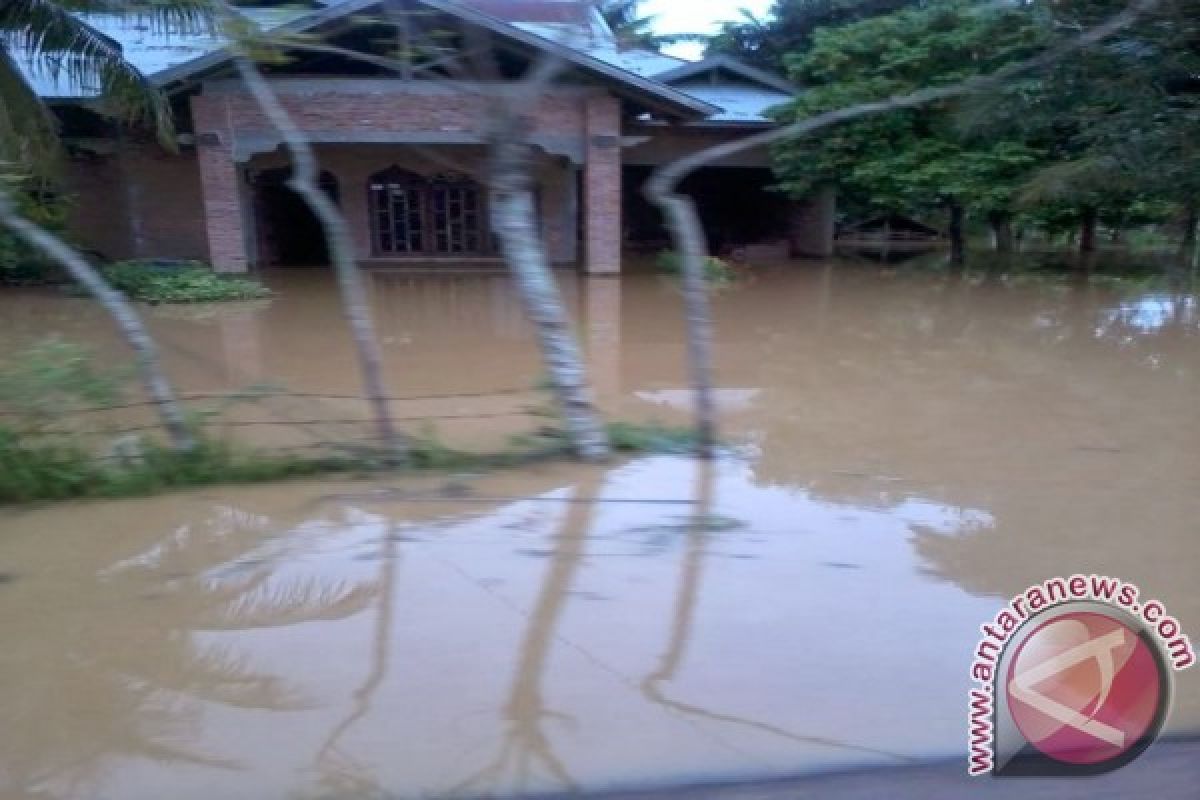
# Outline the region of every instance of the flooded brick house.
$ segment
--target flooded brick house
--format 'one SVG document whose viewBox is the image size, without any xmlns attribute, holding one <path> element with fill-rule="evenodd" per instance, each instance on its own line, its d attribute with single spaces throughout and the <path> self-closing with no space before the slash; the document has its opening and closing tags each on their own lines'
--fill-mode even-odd
<svg viewBox="0 0 1200 800">
<path fill-rule="evenodd" d="M 322 184 L 346 215 L 362 263 L 486 264 L 497 256 L 487 222 L 485 100 L 497 81 L 515 81 L 541 53 L 552 53 L 566 65 L 561 78 L 539 99 L 530 140 L 534 147 L 539 223 L 552 262 L 595 273 L 618 273 L 626 250 L 653 250 L 666 242 L 659 215 L 640 195 L 641 184 L 654 168 L 681 155 L 769 127 L 768 109 L 788 100 L 794 90 L 785 80 L 724 57 L 692 63 L 647 50 L 619 48 L 613 33 L 589 3 L 576 0 L 413 0 L 399 5 L 409 22 L 396 26 L 395 5 L 373 0 L 319 0 L 306 7 L 246 8 L 239 12 L 267 30 L 296 36 L 285 61 L 263 68 L 277 95 L 318 152 Z M 164 33 L 130 19 L 100 15 L 88 21 L 122 45 L 126 57 L 169 95 L 180 133 L 178 153 L 168 152 L 150 137 L 118 127 L 102 116 L 94 88 L 67 85 L 48 70 L 28 69 L 33 84 L 58 113 L 71 157 L 65 180 L 74 202 L 70 232 L 82 245 L 107 258 L 200 258 L 229 273 L 260 266 L 324 264 L 325 246 L 320 227 L 286 184 L 289 158 L 279 136 L 237 80 L 222 42 L 210 35 Z M 833 240 L 831 199 L 796 202 L 772 191 L 768 153 L 759 150 L 697 172 L 684 187 L 696 197 L 713 248 L 726 252 L 744 248 L 775 255 L 826 254 Z M 454 67 L 478 41 L 487 41 L 498 74 L 483 82 Z M 398 50 L 417 53 L 406 69 L 347 54 L 394 55 Z M 437 43 L 435 53 L 398 40 L 406 35 Z"/>
</svg>

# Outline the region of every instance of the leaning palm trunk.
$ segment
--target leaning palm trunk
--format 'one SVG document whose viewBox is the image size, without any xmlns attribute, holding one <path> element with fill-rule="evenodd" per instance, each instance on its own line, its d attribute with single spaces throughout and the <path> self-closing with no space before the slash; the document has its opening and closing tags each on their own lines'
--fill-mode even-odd
<svg viewBox="0 0 1200 800">
<path fill-rule="evenodd" d="M 596 461 L 607 458 L 611 450 L 607 432 L 594 406 L 580 349 L 572 333 L 537 229 L 531 165 L 533 150 L 528 141 L 533 110 L 544 92 L 563 67 L 560 59 L 547 54 L 532 65 L 524 79 L 509 92 L 493 95 L 488 105 L 487 135 L 490 160 L 490 221 L 530 320 L 534 324 L 543 360 L 573 452 L 581 459 Z M 495 63 L 482 64 L 484 75 L 499 75 Z"/>
<path fill-rule="evenodd" d="M 489 207 L 492 227 L 500 241 L 504 256 L 530 319 L 535 327 L 545 364 L 574 453 L 584 460 L 600 460 L 609 456 L 610 448 L 606 432 L 594 407 L 578 345 L 569 329 L 566 315 L 535 225 L 534 201 L 529 168 L 530 148 L 516 132 L 515 123 L 495 136 L 492 146 L 492 163 Z"/>
<path fill-rule="evenodd" d="M 704 262 L 708 254 L 702 226 L 691 198 L 672 192 L 662 181 L 652 181 L 647 187 L 647 196 L 663 210 L 680 258 L 686 321 L 688 360 L 691 386 L 694 397 L 698 455 L 710 459 L 716 451 L 716 411 L 713 397 L 712 324 Z"/>
<path fill-rule="evenodd" d="M 160 417 L 173 447 L 179 451 L 189 451 L 195 447 L 195 439 L 188 426 L 173 389 L 161 366 L 156 345 L 135 310 L 121 293 L 113 289 L 87 260 L 60 239 L 19 214 L 11 197 L 5 190 L 0 189 L 0 222 L 32 247 L 60 265 L 100 303 L 116 324 L 123 337 L 135 353 L 139 376 Z"/>
<path fill-rule="evenodd" d="M 392 423 L 382 367 L 382 357 L 370 312 L 365 289 L 357 264 L 347 225 L 331 199 L 319 186 L 316 160 L 311 148 L 253 62 L 243 53 L 238 53 L 234 62 L 247 88 L 271 123 L 283 137 L 291 154 L 293 167 L 288 186 L 299 195 L 320 223 L 328 243 L 328 248 L 339 286 L 345 315 L 355 344 L 367 398 L 372 410 L 379 439 L 389 462 L 400 463 L 407 459 L 406 443 Z"/>
</svg>

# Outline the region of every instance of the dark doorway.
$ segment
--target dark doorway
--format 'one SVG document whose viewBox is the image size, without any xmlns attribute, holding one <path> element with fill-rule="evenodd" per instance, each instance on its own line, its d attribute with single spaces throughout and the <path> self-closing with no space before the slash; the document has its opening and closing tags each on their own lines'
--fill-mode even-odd
<svg viewBox="0 0 1200 800">
<path fill-rule="evenodd" d="M 786 194 L 773 190 L 774 176 L 769 168 L 707 167 L 692 173 L 681 183 L 680 192 L 694 199 L 711 251 L 718 254 L 725 254 L 736 247 L 787 238 L 791 203 Z M 625 244 L 635 250 L 652 250 L 671 246 L 659 209 L 648 201 L 642 193 L 644 184 L 653 171 L 652 167 L 626 166 L 623 176 Z"/>
<path fill-rule="evenodd" d="M 260 172 L 253 178 L 258 236 L 259 264 L 271 266 L 324 266 L 329 264 L 329 253 L 324 234 L 319 222 L 300 196 L 285 184 L 290 177 L 290 168 L 275 168 Z M 339 197 L 337 179 L 330 173 L 323 171 L 320 175 L 320 186 L 337 204 Z"/>
</svg>

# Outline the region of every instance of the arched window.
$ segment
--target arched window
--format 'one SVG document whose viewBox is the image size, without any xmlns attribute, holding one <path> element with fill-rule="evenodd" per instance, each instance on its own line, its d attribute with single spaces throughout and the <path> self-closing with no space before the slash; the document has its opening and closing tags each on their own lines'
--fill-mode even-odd
<svg viewBox="0 0 1200 800">
<path fill-rule="evenodd" d="M 393 166 L 371 176 L 368 183 L 374 248 L 377 255 L 417 257 L 421 256 L 482 255 L 490 250 L 490 239 L 487 235 L 482 192 L 479 186 L 467 176 L 457 173 L 443 173 L 427 179 L 412 172 Z"/>
<path fill-rule="evenodd" d="M 394 166 L 370 176 L 368 186 L 374 245 L 377 252 L 382 255 L 418 255 L 424 253 L 428 246 L 426 214 L 426 181 L 419 175 Z"/>
<path fill-rule="evenodd" d="M 479 186 L 467 176 L 455 173 L 435 175 L 431 180 L 431 205 L 434 251 L 438 254 L 476 254 L 484 251 L 483 217 Z"/>
</svg>

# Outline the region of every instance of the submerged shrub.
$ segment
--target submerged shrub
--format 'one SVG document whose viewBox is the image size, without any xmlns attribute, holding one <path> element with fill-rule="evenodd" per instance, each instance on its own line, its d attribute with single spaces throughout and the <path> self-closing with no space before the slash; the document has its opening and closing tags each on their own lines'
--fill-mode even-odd
<svg viewBox="0 0 1200 800">
<path fill-rule="evenodd" d="M 735 268 L 725 260 L 714 256 L 706 256 L 703 263 L 705 278 L 712 283 L 727 283 L 733 280 L 737 274 Z M 682 257 L 674 250 L 661 250 L 656 257 L 656 267 L 662 272 L 677 275 L 682 272 Z"/>
<path fill-rule="evenodd" d="M 59 268 L 8 230 L 0 228 L 0 285 L 20 286 L 44 284 L 63 280 Z M 60 195 L 31 186 L 31 181 L 3 175 L 0 179 L 15 185 L 14 195 L 21 214 L 42 227 L 59 234 L 65 229 L 68 205 Z"/>
<path fill-rule="evenodd" d="M 49 424 L 62 421 L 74 411 L 86 407 L 111 405 L 122 399 L 124 385 L 132 376 L 128 370 L 100 368 L 95 365 L 91 350 L 56 337 L 47 337 L 7 356 L 0 364 L 0 413 L 5 426 L 16 433 L 34 433 Z"/>
<path fill-rule="evenodd" d="M 612 446 L 617 452 L 660 453 L 681 453 L 693 450 L 698 440 L 695 431 L 690 427 L 670 426 L 657 423 L 643 424 L 624 422 L 612 422 L 606 426 Z"/>
<path fill-rule="evenodd" d="M 194 261 L 167 262 L 163 261 L 134 260 L 114 263 L 103 269 L 104 276 L 113 286 L 133 299 L 150 303 L 193 303 L 247 300 L 268 296 L 270 291 L 254 280 L 215 273 L 205 263 Z"/>
</svg>

